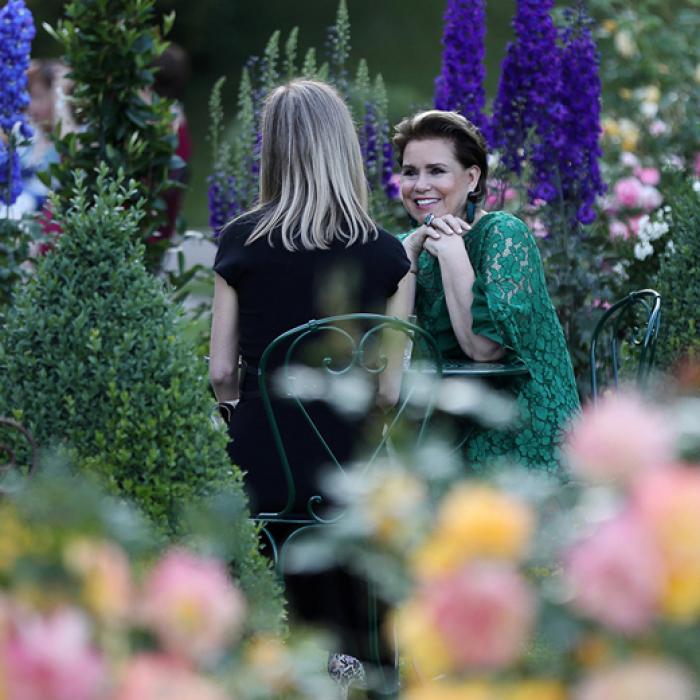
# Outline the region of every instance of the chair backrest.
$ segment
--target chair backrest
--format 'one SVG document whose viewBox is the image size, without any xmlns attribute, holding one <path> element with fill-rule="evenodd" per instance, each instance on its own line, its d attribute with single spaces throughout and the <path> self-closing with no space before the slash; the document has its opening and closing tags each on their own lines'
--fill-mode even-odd
<svg viewBox="0 0 700 700">
<path fill-rule="evenodd" d="M 593 332 L 590 349 L 590 371 L 592 400 L 596 399 L 600 391 L 599 372 L 605 372 L 605 385 L 617 388 L 621 377 L 622 364 L 633 367 L 636 360 L 636 368 L 632 374 L 627 374 L 625 378 L 634 378 L 637 385 L 643 387 L 653 367 L 661 317 L 661 295 L 651 288 L 632 292 L 612 305 L 599 320 Z"/>
<path fill-rule="evenodd" d="M 414 382 L 422 366 L 430 377 L 417 388 L 422 398 L 417 402 L 411 400 L 410 392 L 403 393 L 398 403 L 368 454 L 361 457 L 364 468 L 369 468 L 384 451 L 402 418 L 410 406 L 415 443 L 423 439 L 433 408 L 442 367 L 439 350 L 434 339 L 422 328 L 400 319 L 377 314 L 359 313 L 321 318 L 283 332 L 267 346 L 261 358 L 258 371 L 259 389 L 272 434 L 283 468 L 287 491 L 287 505 L 277 513 L 257 513 L 257 519 L 296 523 L 305 522 L 322 524 L 327 521 L 315 510 L 324 502 L 321 493 L 308 498 L 305 513 L 294 507 L 297 496 L 297 465 L 291 464 L 276 409 L 280 398 L 294 406 L 320 445 L 329 465 L 343 471 L 345 465 L 325 436 L 309 408 L 310 404 L 326 401 L 339 408 L 349 408 L 356 418 L 369 415 L 373 408 L 378 380 L 389 364 L 389 357 L 396 357 L 388 349 L 412 343 L 418 345 L 425 361 L 412 371 Z"/>
</svg>

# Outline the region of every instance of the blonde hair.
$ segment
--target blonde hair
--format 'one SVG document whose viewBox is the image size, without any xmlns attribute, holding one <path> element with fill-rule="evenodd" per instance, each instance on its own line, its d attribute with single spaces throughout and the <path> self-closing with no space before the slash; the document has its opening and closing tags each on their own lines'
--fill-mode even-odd
<svg viewBox="0 0 700 700">
<path fill-rule="evenodd" d="M 348 246 L 359 240 L 364 244 L 371 235 L 377 236 L 377 229 L 368 212 L 368 191 L 359 143 L 348 108 L 336 91 L 326 83 L 309 80 L 294 80 L 273 90 L 267 98 L 263 110 L 259 202 L 252 211 L 261 215 L 246 243 L 250 243 L 280 228 L 283 246 L 288 250 L 307 249 L 327 249 L 334 240 L 344 241 Z"/>
</svg>

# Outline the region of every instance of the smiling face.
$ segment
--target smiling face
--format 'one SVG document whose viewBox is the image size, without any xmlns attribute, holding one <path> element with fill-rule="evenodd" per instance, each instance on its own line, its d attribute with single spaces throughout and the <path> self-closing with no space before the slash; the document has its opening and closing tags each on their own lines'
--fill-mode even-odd
<svg viewBox="0 0 700 700">
<path fill-rule="evenodd" d="M 468 193 L 476 188 L 479 179 L 480 171 L 478 166 L 465 167 L 457 160 L 452 141 L 444 138 L 429 138 L 409 141 L 404 149 L 401 176 L 401 197 L 407 211 L 417 222 L 423 222 L 427 214 L 431 213 L 438 217 L 448 214 L 463 217 L 465 210 Z"/>
</svg>

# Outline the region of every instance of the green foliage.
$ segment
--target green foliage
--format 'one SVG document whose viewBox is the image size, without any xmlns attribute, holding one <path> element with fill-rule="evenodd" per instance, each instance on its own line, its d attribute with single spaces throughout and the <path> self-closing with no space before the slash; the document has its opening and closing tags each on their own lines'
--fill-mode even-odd
<svg viewBox="0 0 700 700">
<path fill-rule="evenodd" d="M 231 467 L 226 451 L 227 434 L 214 424 L 204 358 L 196 356 L 181 334 L 182 316 L 166 295 L 161 282 L 147 273 L 143 263 L 143 245 L 137 240 L 143 202 L 133 181 L 125 188 L 104 164 L 93 182 L 97 193 L 92 195 L 84 172 L 76 176 L 76 190 L 69 204 L 55 212 L 64 232 L 52 254 L 41 260 L 34 276 L 16 296 L 0 342 L 0 415 L 10 415 L 23 423 L 43 446 L 60 445 L 81 471 L 100 476 L 111 492 L 131 498 L 163 532 L 176 536 L 184 532 L 179 512 L 192 501 L 225 492 L 233 493 L 241 505 L 226 530 L 236 544 L 236 575 L 249 584 L 248 595 L 264 595 L 278 611 L 279 595 L 267 562 L 259 555 L 255 527 L 247 520 L 239 470 Z"/>
<path fill-rule="evenodd" d="M 13 290 L 16 284 L 26 279 L 29 273 L 27 265 L 31 258 L 30 243 L 41 240 L 41 229 L 33 218 L 27 217 L 20 220 L 6 218 L 0 220 L 0 323 L 5 308 L 9 306 L 11 302 Z"/>
<path fill-rule="evenodd" d="M 700 277 L 698 273 L 698 262 L 700 258 L 700 192 L 697 185 L 695 191 L 689 182 L 679 186 L 670 201 L 672 221 L 670 236 L 673 243 L 672 249 L 662 256 L 655 286 L 662 296 L 662 313 L 661 332 L 657 355 L 659 364 L 667 366 L 684 357 L 700 358 Z"/>
<path fill-rule="evenodd" d="M 154 79 L 153 63 L 168 44 L 161 38 L 172 24 L 173 16 L 165 17 L 163 32 L 154 24 L 155 0 L 74 0 L 65 6 L 64 15 L 55 28 L 44 26 L 62 46 L 63 56 L 70 68 L 70 76 L 75 85 L 71 102 L 79 129 L 57 140 L 57 148 L 62 160 L 51 169 L 58 182 L 58 190 L 64 202 L 69 200 L 73 185 L 73 173 L 79 168 L 89 173 L 85 184 L 93 193 L 96 184 L 94 170 L 96 163 L 106 163 L 114 177 L 119 170 L 138 183 L 133 195 L 145 199 L 144 215 L 139 226 L 142 236 L 150 235 L 161 220 L 163 207 L 159 194 L 172 184 L 168 180 L 168 170 L 177 164 L 174 156 L 176 137 L 171 128 L 172 119 L 170 102 L 157 96 L 151 89 Z"/>
<path fill-rule="evenodd" d="M 252 208 L 258 195 L 258 172 L 260 119 L 263 97 L 277 85 L 297 77 L 326 80 L 333 84 L 349 105 L 358 128 L 371 194 L 372 215 L 382 224 L 390 228 L 403 228 L 404 212 L 387 193 L 387 181 L 391 168 L 386 161 L 389 144 L 388 98 L 382 75 L 371 77 L 366 60 L 359 60 L 354 81 L 348 78 L 348 64 L 351 44 L 349 16 L 345 0 L 340 0 L 334 24 L 328 30 L 326 60 L 319 65 L 319 53 L 313 46 L 305 52 L 301 68 L 297 66 L 296 58 L 299 50 L 298 28 L 292 29 L 282 51 L 280 31 L 273 32 L 261 57 L 251 57 L 242 72 L 238 93 L 238 111 L 229 130 L 225 129 L 221 97 L 222 83 L 217 80 L 210 101 L 211 124 L 210 138 L 213 148 L 213 179 L 224 192 L 227 188 L 226 183 L 233 183 L 228 189 L 229 201 L 217 202 L 213 210 L 234 214 Z M 212 218 L 223 218 L 221 213 Z M 229 133 L 233 136 L 228 139 L 224 136 Z"/>
</svg>

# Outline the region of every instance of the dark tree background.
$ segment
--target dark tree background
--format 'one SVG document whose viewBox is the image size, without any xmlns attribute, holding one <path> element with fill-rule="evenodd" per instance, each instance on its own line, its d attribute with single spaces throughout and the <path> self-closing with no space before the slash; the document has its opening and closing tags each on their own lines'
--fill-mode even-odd
<svg viewBox="0 0 700 700">
<path fill-rule="evenodd" d="M 156 4 L 162 13 L 175 11 L 177 18 L 170 38 L 186 48 L 191 62 L 191 77 L 184 101 L 193 136 L 194 153 L 190 185 L 185 200 L 185 219 L 189 228 L 205 228 L 207 219 L 206 178 L 210 170 L 211 158 L 206 136 L 208 125 L 207 102 L 214 80 L 223 75 L 227 76 L 225 100 L 229 114 L 233 114 L 240 71 L 248 56 L 261 53 L 271 33 L 279 28 L 284 38 L 295 25 L 299 27 L 300 55 L 311 45 L 321 51 L 324 46 L 326 29 L 335 19 L 338 0 L 161 0 Z M 413 109 L 431 105 L 434 79 L 440 69 L 442 18 L 446 0 L 347 0 L 352 30 L 352 50 L 350 69 L 354 70 L 358 58 L 365 57 L 372 72 L 383 73 L 389 91 L 391 119 L 397 120 Z M 495 92 L 500 64 L 506 44 L 511 35 L 510 22 L 516 0 L 488 0 L 487 5 L 487 90 L 490 96 Z M 38 32 L 32 50 L 35 57 L 56 56 L 59 47 L 41 27 L 42 22 L 54 23 L 61 13 L 64 3 L 57 0 L 28 0 L 28 5 L 34 14 Z"/>
</svg>

